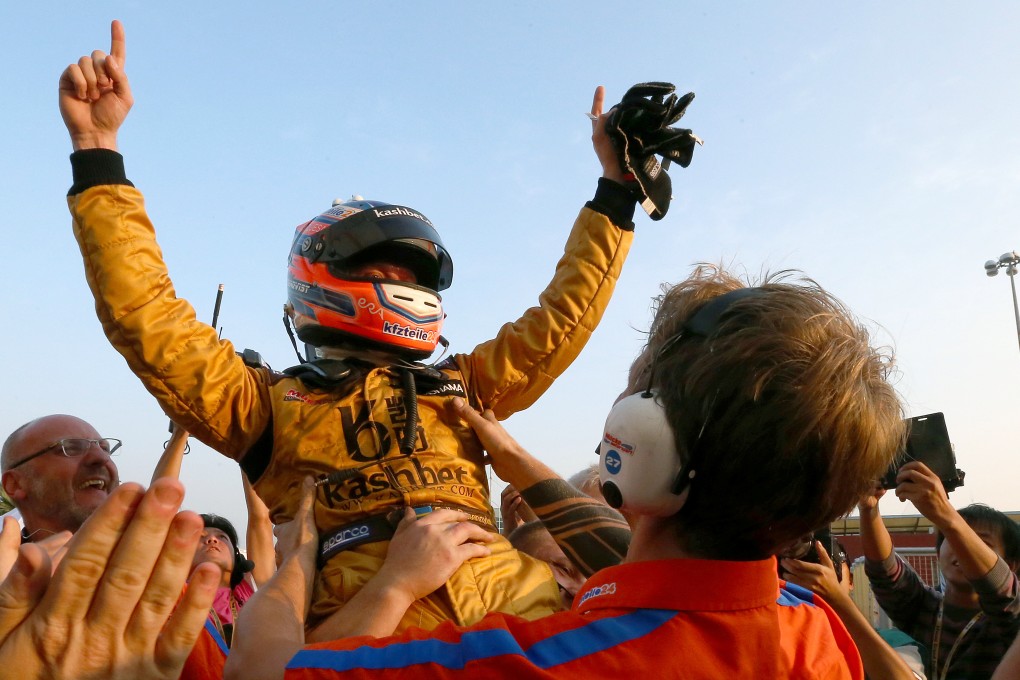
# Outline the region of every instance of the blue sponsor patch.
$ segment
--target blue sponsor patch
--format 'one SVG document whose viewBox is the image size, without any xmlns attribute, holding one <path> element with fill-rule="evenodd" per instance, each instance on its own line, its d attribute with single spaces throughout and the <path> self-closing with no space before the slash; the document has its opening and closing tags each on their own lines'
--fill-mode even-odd
<svg viewBox="0 0 1020 680">
<path fill-rule="evenodd" d="M 622 466 L 622 460 L 620 454 L 615 450 L 609 450 L 605 456 L 605 467 L 610 474 L 617 474 L 620 470 Z"/>
</svg>

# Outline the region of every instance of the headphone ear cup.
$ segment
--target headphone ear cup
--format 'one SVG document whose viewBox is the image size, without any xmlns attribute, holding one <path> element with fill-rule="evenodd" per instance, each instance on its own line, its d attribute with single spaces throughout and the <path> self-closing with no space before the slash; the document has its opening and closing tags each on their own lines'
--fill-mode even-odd
<svg viewBox="0 0 1020 680">
<path fill-rule="evenodd" d="M 234 556 L 235 560 L 230 582 L 231 588 L 235 587 L 242 581 L 245 574 L 252 571 L 255 565 L 253 561 L 249 560 L 242 555 L 239 551 L 235 551 Z"/>
<path fill-rule="evenodd" d="M 673 492 L 683 464 L 675 446 L 673 432 L 654 391 L 647 391 L 626 397 L 615 405 L 607 418 L 600 450 L 600 479 L 604 496 L 610 506 L 636 514 L 665 517 L 675 514 L 684 504 L 687 494 Z"/>
</svg>

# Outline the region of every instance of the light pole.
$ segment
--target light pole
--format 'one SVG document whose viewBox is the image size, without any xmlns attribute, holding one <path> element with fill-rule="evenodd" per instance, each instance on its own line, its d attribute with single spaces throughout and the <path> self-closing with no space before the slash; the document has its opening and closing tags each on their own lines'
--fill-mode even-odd
<svg viewBox="0 0 1020 680">
<path fill-rule="evenodd" d="M 1017 327 L 1018 343 L 1020 345 L 1020 307 L 1018 307 L 1016 287 L 1014 278 L 1018 271 L 1017 267 L 1020 262 L 1020 255 L 1015 251 L 1011 251 L 1003 254 L 996 260 L 989 260 L 984 265 L 986 273 L 989 277 L 993 277 L 997 275 L 1000 268 L 1005 268 L 1007 274 L 1010 278 L 1015 318 Z"/>
</svg>

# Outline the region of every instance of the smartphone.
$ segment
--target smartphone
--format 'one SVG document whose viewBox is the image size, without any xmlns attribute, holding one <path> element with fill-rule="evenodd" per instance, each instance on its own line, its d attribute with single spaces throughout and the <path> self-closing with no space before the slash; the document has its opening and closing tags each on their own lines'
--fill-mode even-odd
<svg viewBox="0 0 1020 680">
<path fill-rule="evenodd" d="M 908 462 L 917 461 L 922 462 L 940 478 L 947 493 L 963 485 L 965 473 L 957 468 L 955 454 L 948 433 L 943 412 L 939 412 L 906 419 L 905 424 L 908 429 L 908 435 L 904 446 L 898 453 L 882 480 L 882 488 L 891 489 L 896 487 L 896 477 L 900 468 Z"/>
</svg>

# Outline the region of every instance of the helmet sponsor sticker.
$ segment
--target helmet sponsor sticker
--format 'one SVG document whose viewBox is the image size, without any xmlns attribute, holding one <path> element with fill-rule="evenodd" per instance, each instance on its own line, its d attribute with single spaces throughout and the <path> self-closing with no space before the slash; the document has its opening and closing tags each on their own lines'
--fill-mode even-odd
<svg viewBox="0 0 1020 680">
<path fill-rule="evenodd" d="M 618 449 L 623 452 L 632 455 L 634 452 L 634 445 L 624 442 L 609 432 L 605 432 L 603 439 L 603 442 L 614 448 Z"/>
<path fill-rule="evenodd" d="M 339 219 L 342 219 L 356 213 L 361 212 L 361 210 L 351 206 L 339 205 L 333 207 L 329 210 L 325 211 L 323 215 L 333 216 Z"/>
<path fill-rule="evenodd" d="M 311 221 L 302 227 L 299 227 L 300 232 L 308 236 L 313 236 L 330 226 L 331 222 L 323 222 L 320 218 L 316 218 Z"/>
<path fill-rule="evenodd" d="M 424 222 L 430 226 L 434 226 L 428 218 L 417 212 L 401 206 L 395 206 L 385 209 L 379 209 L 373 208 L 373 212 L 376 218 L 382 218 L 400 216 L 410 217 Z"/>
<path fill-rule="evenodd" d="M 382 333 L 404 338 L 409 338 L 431 343 L 435 335 L 435 331 L 427 331 L 419 327 L 405 326 L 398 323 L 386 321 L 383 325 Z"/>
<path fill-rule="evenodd" d="M 615 581 L 614 582 L 594 587 L 585 592 L 578 604 L 582 604 L 590 599 L 591 599 L 605 595 L 615 594 L 617 589 Z"/>
<path fill-rule="evenodd" d="M 615 475 L 622 469 L 622 460 L 618 451 L 610 449 L 606 454 L 605 459 L 605 466 L 608 473 Z"/>
</svg>

